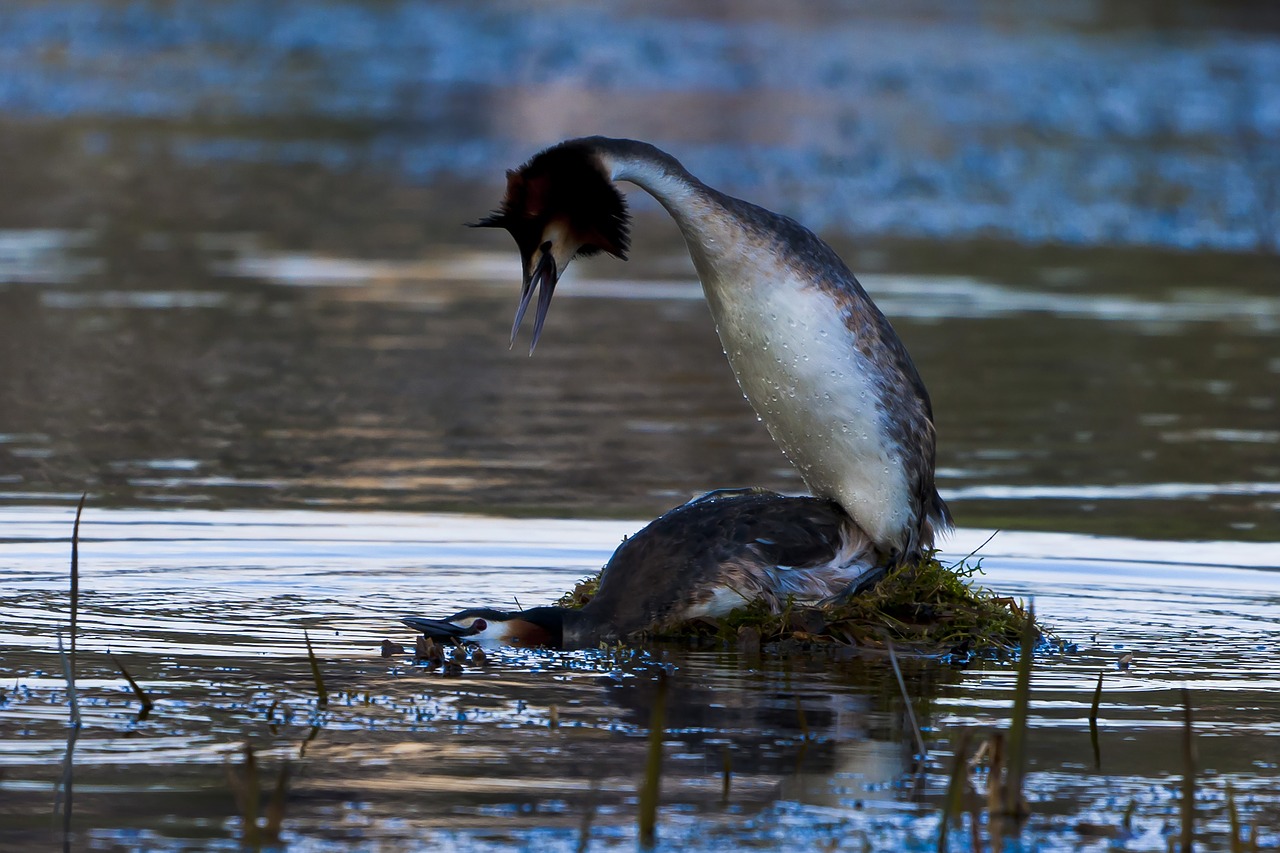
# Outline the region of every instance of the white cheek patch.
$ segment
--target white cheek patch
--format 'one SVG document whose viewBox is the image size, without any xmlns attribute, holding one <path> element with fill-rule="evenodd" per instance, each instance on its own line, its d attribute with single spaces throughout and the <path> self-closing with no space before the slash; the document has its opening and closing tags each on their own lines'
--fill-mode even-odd
<svg viewBox="0 0 1280 853">
<path fill-rule="evenodd" d="M 485 628 L 477 633 L 465 638 L 467 642 L 486 643 L 502 643 L 507 642 L 507 636 L 511 627 L 505 622 L 486 621 Z"/>
<path fill-rule="evenodd" d="M 499 643 L 504 642 L 509 632 L 509 626 L 508 622 L 492 620 L 482 617 L 470 617 L 452 622 L 460 627 L 471 628 L 479 627 L 476 622 L 484 622 L 483 627 L 476 633 L 460 638 L 463 642 L 488 642 Z"/>
</svg>

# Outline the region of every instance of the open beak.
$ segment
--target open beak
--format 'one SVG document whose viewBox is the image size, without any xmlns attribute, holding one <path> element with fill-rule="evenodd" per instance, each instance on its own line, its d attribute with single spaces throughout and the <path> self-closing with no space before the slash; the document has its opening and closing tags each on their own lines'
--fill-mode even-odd
<svg viewBox="0 0 1280 853">
<path fill-rule="evenodd" d="M 552 241 L 546 241 L 538 248 L 541 254 L 536 266 L 531 273 L 527 274 L 522 288 L 521 297 L 512 328 L 511 341 L 513 346 L 516 335 L 535 292 L 539 295 L 535 317 L 533 335 L 529 353 L 532 355 L 540 337 L 559 274 L 552 250 Z"/>
<path fill-rule="evenodd" d="M 401 619 L 402 623 L 435 640 L 454 641 L 480 633 L 488 626 L 484 619 L 477 619 L 468 626 L 460 626 L 448 621 L 409 616 Z"/>
</svg>

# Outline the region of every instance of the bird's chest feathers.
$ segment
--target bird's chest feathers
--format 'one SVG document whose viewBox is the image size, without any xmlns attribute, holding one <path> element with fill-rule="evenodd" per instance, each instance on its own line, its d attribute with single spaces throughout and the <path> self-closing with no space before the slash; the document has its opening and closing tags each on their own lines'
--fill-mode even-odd
<svg viewBox="0 0 1280 853">
<path fill-rule="evenodd" d="M 895 502 L 906 483 L 896 461 L 898 452 L 884 430 L 880 406 L 885 378 L 881 370 L 861 353 L 855 335 L 845 323 L 846 305 L 764 249 L 744 251 L 732 259 L 694 258 L 723 346 L 743 392 L 814 493 L 836 498 L 867 527 L 879 527 L 871 518 L 873 505 Z"/>
</svg>

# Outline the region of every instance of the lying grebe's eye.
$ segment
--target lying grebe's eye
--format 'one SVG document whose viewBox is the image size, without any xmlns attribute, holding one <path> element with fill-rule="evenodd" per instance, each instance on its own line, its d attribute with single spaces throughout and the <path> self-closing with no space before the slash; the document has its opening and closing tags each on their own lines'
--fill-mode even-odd
<svg viewBox="0 0 1280 853">
<path fill-rule="evenodd" d="M 482 618 L 478 618 L 472 622 L 471 628 L 475 631 L 482 632 L 487 628 L 487 622 Z"/>
</svg>

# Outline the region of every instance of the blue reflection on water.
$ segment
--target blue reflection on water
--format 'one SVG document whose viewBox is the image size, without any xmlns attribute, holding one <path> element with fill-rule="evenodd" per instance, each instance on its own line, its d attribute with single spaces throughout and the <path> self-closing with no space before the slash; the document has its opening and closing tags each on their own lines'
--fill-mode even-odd
<svg viewBox="0 0 1280 853">
<path fill-rule="evenodd" d="M 181 126 L 155 130 L 178 157 L 195 162 L 313 163 L 337 171 L 362 162 L 418 182 L 449 176 L 482 182 L 555 139 L 598 132 L 650 138 L 674 150 L 706 181 L 794 213 L 810 225 L 862 234 L 947 238 L 998 237 L 1087 245 L 1135 244 L 1270 250 L 1280 247 L 1280 217 L 1275 206 L 1280 153 L 1280 39 L 1266 32 L 1190 26 L 1170 34 L 1150 26 L 1115 27 L 1105 18 L 1065 26 L 1051 7 L 1031 7 L 1011 27 L 940 8 L 938 17 L 833 9 L 813 20 L 782 8 L 766 18 L 665 16 L 650 9 L 566 4 L 524 10 L 435 3 L 243 3 L 15 3 L 0 13 L 0 113 L 105 123 L 86 134 L 86 149 L 99 151 L 120 123 L 153 118 Z"/>
</svg>

